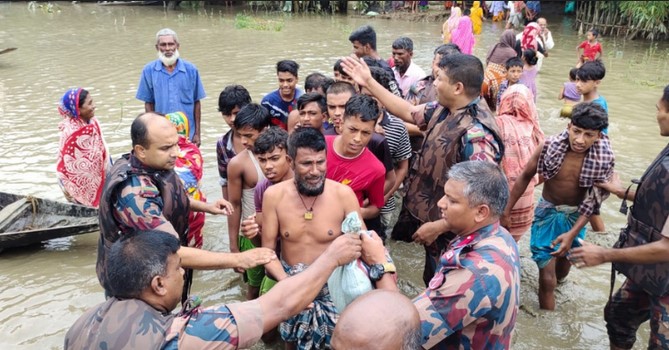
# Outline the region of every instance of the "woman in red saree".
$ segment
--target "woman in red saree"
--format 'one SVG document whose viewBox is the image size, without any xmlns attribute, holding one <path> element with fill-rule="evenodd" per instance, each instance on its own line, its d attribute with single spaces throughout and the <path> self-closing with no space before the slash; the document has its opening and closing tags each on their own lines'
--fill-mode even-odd
<svg viewBox="0 0 669 350">
<path fill-rule="evenodd" d="M 201 181 L 203 173 L 203 159 L 200 151 L 198 147 L 188 139 L 190 125 L 189 125 L 187 116 L 182 112 L 166 114 L 166 118 L 176 127 L 179 138 L 178 145 L 180 149 L 176 162 L 174 170 L 179 176 L 190 199 L 206 202 L 206 199 L 201 189 Z M 189 211 L 189 230 L 187 236 L 189 247 L 202 248 L 203 242 L 202 229 L 205 222 L 205 212 L 199 212 Z"/>
<path fill-rule="evenodd" d="M 88 91 L 80 88 L 75 88 L 67 91 L 61 99 L 58 110 L 63 118 L 59 125 L 60 135 L 60 144 L 56 168 L 59 185 L 68 201 L 79 204 L 92 207 L 98 207 L 107 172 L 111 167 L 111 158 L 104 141 L 100 126 L 94 114 L 96 108 L 91 96 Z"/>
<path fill-rule="evenodd" d="M 497 109 L 497 115 L 495 119 L 499 129 L 501 137 L 505 146 L 505 152 L 501 165 L 509 183 L 509 188 L 513 188 L 516 180 L 521 173 L 537 147 L 544 142 L 544 134 L 538 123 L 538 115 L 531 90 L 522 84 L 514 84 L 503 93 L 500 104 Z M 526 190 L 511 211 L 509 231 L 515 240 L 519 241 L 523 234 L 529 230 L 533 221 L 534 211 L 533 207 L 534 201 L 534 188 L 538 180 L 535 176 L 531 181 Z"/>
</svg>

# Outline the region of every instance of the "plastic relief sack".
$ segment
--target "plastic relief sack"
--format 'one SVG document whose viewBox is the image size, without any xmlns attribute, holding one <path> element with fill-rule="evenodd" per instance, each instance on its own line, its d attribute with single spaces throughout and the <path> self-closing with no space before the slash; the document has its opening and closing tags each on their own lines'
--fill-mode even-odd
<svg viewBox="0 0 669 350">
<path fill-rule="evenodd" d="M 331 297 L 339 313 L 343 312 L 346 306 L 358 297 L 372 290 L 373 287 L 368 275 L 368 269 L 364 262 L 359 258 L 347 264 L 336 268 L 327 281 Z M 362 229 L 362 223 L 357 212 L 350 212 L 346 217 L 341 226 L 341 230 L 347 234 L 370 234 Z"/>
</svg>

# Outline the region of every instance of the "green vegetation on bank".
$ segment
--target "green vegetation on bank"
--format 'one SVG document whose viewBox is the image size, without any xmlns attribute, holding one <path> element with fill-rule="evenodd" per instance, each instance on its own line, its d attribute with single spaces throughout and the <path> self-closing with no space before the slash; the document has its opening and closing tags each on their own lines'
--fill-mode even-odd
<svg viewBox="0 0 669 350">
<path fill-rule="evenodd" d="M 669 2 L 661 1 L 584 1 L 579 3 L 577 11 L 577 24 L 581 30 L 591 27 L 599 28 L 604 35 L 624 36 L 629 39 L 640 38 L 654 40 L 669 39 L 669 34 L 667 29 L 669 17 Z"/>
</svg>

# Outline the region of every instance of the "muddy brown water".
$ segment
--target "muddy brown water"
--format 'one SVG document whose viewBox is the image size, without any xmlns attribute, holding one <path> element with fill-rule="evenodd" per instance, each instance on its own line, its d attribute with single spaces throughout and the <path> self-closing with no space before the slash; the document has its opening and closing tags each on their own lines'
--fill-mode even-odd
<svg viewBox="0 0 669 350">
<path fill-rule="evenodd" d="M 155 58 L 154 33 L 164 26 L 178 31 L 182 57 L 197 64 L 208 96 L 202 103 L 202 151 L 205 161 L 204 189 L 210 199 L 220 198 L 215 157 L 215 140 L 227 130 L 217 109 L 217 97 L 223 87 L 234 82 L 248 87 L 255 102 L 277 87 L 274 65 L 278 59 L 295 59 L 301 66 L 301 78 L 316 70 L 330 75 L 335 59 L 352 51 L 347 38 L 352 29 L 368 22 L 377 28 L 379 53 L 388 58 L 392 41 L 403 34 L 415 40 L 414 60 L 428 72 L 434 47 L 439 44 L 439 23 L 309 15 L 257 14 L 261 17 L 282 23 L 278 32 L 234 28 L 234 12 L 219 7 L 196 11 L 165 12 L 155 7 L 115 7 L 59 2 L 50 9 L 19 2 L 0 4 L 0 47 L 19 47 L 13 52 L 0 56 L 0 117 L 4 126 L 0 151 L 0 190 L 64 200 L 56 183 L 55 162 L 58 145 L 58 123 L 57 102 L 67 88 L 81 86 L 91 91 L 105 137 L 115 158 L 130 149 L 129 126 L 133 118 L 143 110 L 143 104 L 134 98 L 142 66 Z M 61 349 L 64 333 L 83 311 L 104 299 L 94 271 L 98 233 L 51 241 L 41 246 L 2 252 L 0 258 L 0 349 Z M 610 135 L 617 158 L 616 167 L 625 181 L 638 177 L 667 142 L 659 135 L 654 108 L 666 81 L 669 50 L 666 43 L 631 42 L 613 38 L 602 38 L 607 74 L 599 91 L 608 100 L 611 118 Z M 558 288 L 558 312 L 539 312 L 536 294 L 536 266 L 530 261 L 526 238 L 521 244 L 523 254 L 522 307 L 518 319 L 513 349 L 608 349 L 602 310 L 608 295 L 610 265 L 572 272 L 567 282 Z M 557 100 L 558 92 L 576 58 L 575 46 L 585 39 L 570 28 L 571 18 L 548 18 L 556 44 L 537 79 L 540 122 L 547 135 L 557 133 L 567 125 L 558 115 L 562 102 Z M 243 300 L 241 281 L 233 271 L 196 272 L 193 292 L 203 296 L 206 305 Z M 412 244 L 390 243 L 406 293 L 412 297 L 421 285 L 423 248 Z M 226 218 L 208 216 L 205 228 L 207 250 L 227 250 Z M 620 201 L 609 198 L 602 210 L 609 234 L 596 240 L 609 243 L 626 219 L 616 212 Z M 487 21 L 475 47 L 475 55 L 483 59 L 502 31 L 501 24 Z M 648 326 L 640 329 L 637 348 L 646 348 Z"/>
</svg>

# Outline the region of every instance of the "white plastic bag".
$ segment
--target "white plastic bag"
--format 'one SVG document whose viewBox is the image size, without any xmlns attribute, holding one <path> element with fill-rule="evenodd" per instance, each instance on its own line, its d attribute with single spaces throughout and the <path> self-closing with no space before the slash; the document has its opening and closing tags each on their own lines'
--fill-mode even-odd
<svg viewBox="0 0 669 350">
<path fill-rule="evenodd" d="M 363 261 L 359 258 L 343 266 L 337 267 L 328 279 L 328 286 L 331 297 L 339 313 L 343 312 L 346 306 L 358 297 L 373 289 L 372 284 L 369 278 L 367 268 Z M 350 212 L 342 223 L 341 231 L 350 234 L 359 234 L 362 229 L 362 223 L 357 212 Z M 365 230 L 363 234 L 368 234 Z"/>
</svg>

